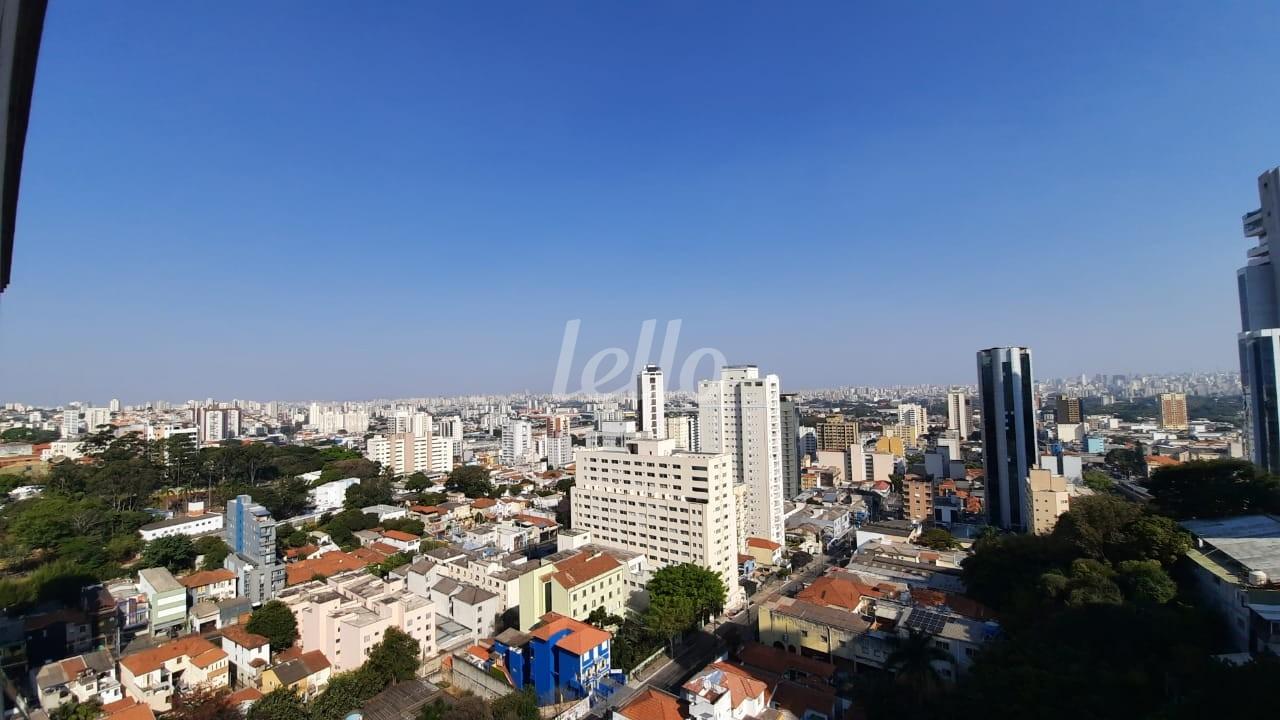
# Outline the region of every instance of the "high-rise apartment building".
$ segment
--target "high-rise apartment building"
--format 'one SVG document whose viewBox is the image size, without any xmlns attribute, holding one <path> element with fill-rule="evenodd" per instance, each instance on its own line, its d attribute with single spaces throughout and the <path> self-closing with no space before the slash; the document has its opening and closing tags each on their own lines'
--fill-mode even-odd
<svg viewBox="0 0 1280 720">
<path fill-rule="evenodd" d="M 816 425 L 817 451 L 843 451 L 854 445 L 861 445 L 860 429 L 858 421 L 847 421 L 843 415 L 833 415 L 825 418 Z"/>
<path fill-rule="evenodd" d="M 1031 530 L 1031 511 L 1027 488 L 1028 473 L 1038 460 L 1036 417 L 1030 350 L 1024 347 L 998 347 L 977 352 L 977 363 L 988 523 L 1002 529 L 1024 532 Z"/>
<path fill-rule="evenodd" d="M 89 407 L 84 410 L 85 425 L 89 433 L 97 433 L 102 426 L 110 424 L 111 412 L 108 408 L 98 407 Z"/>
<path fill-rule="evenodd" d="M 948 392 L 947 397 L 948 421 L 948 429 L 957 432 L 959 437 L 962 441 L 967 440 L 970 430 L 970 411 L 966 392 L 962 390 L 953 390 Z"/>
<path fill-rule="evenodd" d="M 256 604 L 272 599 L 285 585 L 286 575 L 284 566 L 277 557 L 275 522 L 266 508 L 256 503 L 247 495 L 241 495 L 227 501 L 223 531 L 224 539 L 231 551 L 224 562 L 224 567 L 236 573 L 241 594 Z"/>
<path fill-rule="evenodd" d="M 897 409 L 898 415 L 898 424 L 904 444 L 909 447 L 916 447 L 920 436 L 927 434 L 928 430 L 927 412 L 924 406 L 912 403 L 900 403 Z"/>
<path fill-rule="evenodd" d="M 392 433 L 388 436 L 376 435 L 367 441 L 365 454 L 368 459 L 390 469 L 394 474 L 403 476 L 419 472 L 449 472 L 453 466 L 453 441 L 448 438 L 437 438 L 429 433 L 425 435 L 417 435 L 412 432 Z"/>
<path fill-rule="evenodd" d="M 666 425 L 663 372 L 658 365 L 646 365 L 637 377 L 636 396 L 637 424 L 639 431 L 649 433 L 651 437 L 659 439 L 666 437 Z"/>
<path fill-rule="evenodd" d="M 1059 395 L 1056 401 L 1055 410 L 1055 422 L 1060 425 L 1063 424 L 1078 424 L 1083 422 L 1083 415 L 1081 398 Z"/>
<path fill-rule="evenodd" d="M 1059 517 L 1069 510 L 1069 494 L 1067 490 L 1067 479 L 1048 470 L 1036 468 L 1030 471 L 1028 477 L 1028 490 L 1030 498 L 1030 531 L 1036 534 L 1047 534 L 1052 532 Z"/>
<path fill-rule="evenodd" d="M 1185 430 L 1189 428 L 1189 423 L 1186 394 L 1182 393 L 1163 393 L 1159 395 L 1161 427 L 1165 429 L 1180 430 Z"/>
<path fill-rule="evenodd" d="M 666 418 L 666 437 L 676 440 L 676 449 L 696 451 L 700 450 L 698 419 L 696 414 L 681 413 L 670 415 Z"/>
<path fill-rule="evenodd" d="M 118 399 L 112 399 L 109 403 L 109 411 L 113 413 L 117 413 L 121 411 L 121 401 Z"/>
<path fill-rule="evenodd" d="M 1270 254 L 1269 240 L 1273 237 L 1280 238 L 1280 168 L 1273 168 L 1258 177 L 1260 208 L 1243 215 L 1244 236 L 1258 238 L 1258 246 L 1248 251 L 1247 265 L 1237 271 L 1237 276 L 1242 330 L 1238 337 L 1242 387 L 1245 401 L 1246 439 L 1250 456 L 1255 464 L 1272 473 L 1280 473 L 1280 367 L 1276 364 L 1280 351 L 1280 267 L 1275 264 Z"/>
<path fill-rule="evenodd" d="M 404 410 L 398 410 L 389 420 L 389 430 L 394 434 L 408 433 L 420 437 L 430 435 L 433 429 L 432 416 L 427 413 Z"/>
<path fill-rule="evenodd" d="M 749 535 L 780 543 L 784 542 L 783 485 L 779 383 L 777 375 L 761 376 L 756 365 L 722 367 L 718 379 L 700 381 L 698 390 L 699 424 L 702 451 L 710 453 L 728 453 L 732 459 L 735 481 L 747 485 L 744 504 L 745 514 L 743 525 Z"/>
<path fill-rule="evenodd" d="M 516 465 L 526 461 L 533 447 L 532 432 L 532 425 L 528 420 L 514 419 L 503 429 L 500 451 L 500 462 L 505 465 Z"/>
<path fill-rule="evenodd" d="M 734 461 L 728 453 L 700 453 L 677 450 L 673 439 L 633 438 L 621 448 L 576 449 L 575 458 L 577 477 L 571 492 L 572 529 L 589 531 L 594 542 L 641 553 L 658 566 L 689 562 L 709 569 L 720 575 L 732 597 L 740 592 L 737 580 L 737 554 L 741 541 L 736 535 Z"/>
<path fill-rule="evenodd" d="M 800 414 L 795 394 L 781 394 L 779 399 L 783 481 L 784 495 L 787 500 L 793 498 L 801 492 L 800 482 L 801 458 L 799 451 L 799 438 Z"/>
<path fill-rule="evenodd" d="M 62 420 L 60 426 L 60 433 L 62 438 L 66 439 L 79 437 L 80 433 L 80 413 L 78 408 L 68 405 L 63 408 Z"/>
</svg>

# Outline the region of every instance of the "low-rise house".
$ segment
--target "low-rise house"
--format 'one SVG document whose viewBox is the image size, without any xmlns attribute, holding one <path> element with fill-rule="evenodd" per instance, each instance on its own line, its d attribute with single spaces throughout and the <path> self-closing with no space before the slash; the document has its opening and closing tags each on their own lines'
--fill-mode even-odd
<svg viewBox="0 0 1280 720">
<path fill-rule="evenodd" d="M 221 638 L 221 648 L 227 655 L 231 664 L 232 676 L 229 681 L 234 687 L 258 687 L 261 672 L 270 663 L 270 651 L 269 640 L 265 637 L 248 631 L 244 625 L 236 624 L 221 628 L 218 633 Z"/>
<path fill-rule="evenodd" d="M 542 705 L 588 698 L 594 700 L 606 698 L 625 685 L 625 675 L 611 666 L 611 634 L 593 626 L 556 613 L 547 613 L 528 634 L 505 630 L 494 642 L 493 649 L 502 662 L 517 689 L 532 687 Z"/>
<path fill-rule="evenodd" d="M 326 512 L 339 510 L 344 507 L 347 490 L 352 486 L 360 484 L 360 478 L 354 477 L 333 481 L 310 488 L 308 492 L 311 506 L 317 512 Z"/>
<path fill-rule="evenodd" d="M 179 579 L 179 583 L 186 589 L 189 604 L 193 605 L 205 600 L 215 602 L 237 596 L 236 577 L 234 572 L 224 568 L 214 570 L 199 571 L 185 576 Z"/>
<path fill-rule="evenodd" d="M 139 573 L 138 589 L 146 596 L 150 612 L 151 631 L 153 635 L 172 635 L 184 628 L 187 622 L 187 589 L 175 579 L 168 569 L 160 567 L 143 569 Z"/>
<path fill-rule="evenodd" d="M 381 542 L 393 548 L 399 553 L 414 553 L 418 552 L 421 540 L 419 536 L 407 532 L 396 530 L 384 530 L 381 535 Z"/>
<path fill-rule="evenodd" d="M 749 553 L 755 560 L 758 567 L 776 567 L 782 565 L 782 545 L 764 538 L 748 537 L 745 542 L 747 555 Z"/>
<path fill-rule="evenodd" d="M 337 551 L 310 558 L 286 565 L 286 587 L 291 587 L 318 579 L 322 579 L 353 570 L 360 570 L 371 563 L 368 559 L 359 557 L 351 553 Z"/>
<path fill-rule="evenodd" d="M 861 547 L 864 543 L 875 540 L 885 543 L 910 543 L 915 541 L 919 536 L 922 530 L 920 523 L 909 520 L 883 520 L 864 524 L 856 529 L 856 546 Z"/>
<path fill-rule="evenodd" d="M 761 717 L 769 707 L 769 687 L 767 683 L 754 677 L 744 669 L 727 662 L 715 662 L 699 672 L 682 686 L 682 696 L 687 704 L 690 716 L 712 720 L 745 720 Z"/>
<path fill-rule="evenodd" d="M 50 711 L 68 702 L 83 703 L 98 701 L 103 705 L 123 699 L 122 688 L 117 678 L 114 661 L 106 651 L 99 650 L 46 664 L 37 671 L 35 677 L 35 692 L 41 708 Z"/>
<path fill-rule="evenodd" d="M 155 711 L 169 711 L 175 693 L 201 687 L 217 689 L 229 686 L 229 660 L 226 653 L 204 638 L 193 635 L 175 639 L 157 647 L 124 656 L 120 661 L 120 681 L 126 694 Z"/>
<path fill-rule="evenodd" d="M 327 687 L 332 671 L 331 663 L 320 650 L 313 651 L 293 653 L 288 658 L 263 671 L 261 682 L 261 689 L 265 694 L 282 687 L 289 688 L 308 702 Z M 283 658 L 287 653 L 280 653 Z"/>
<path fill-rule="evenodd" d="M 685 720 L 690 717 L 687 711 L 687 704 L 673 694 L 651 687 L 636 695 L 613 712 L 613 720 Z"/>
<path fill-rule="evenodd" d="M 101 720 L 156 720 L 155 712 L 147 705 L 139 702 L 131 697 L 126 697 L 120 700 L 102 706 Z"/>
</svg>

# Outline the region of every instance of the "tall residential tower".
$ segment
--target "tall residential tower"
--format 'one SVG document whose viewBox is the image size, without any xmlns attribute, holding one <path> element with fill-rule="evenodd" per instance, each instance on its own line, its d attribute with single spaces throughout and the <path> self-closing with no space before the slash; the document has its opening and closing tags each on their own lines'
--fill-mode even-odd
<svg viewBox="0 0 1280 720">
<path fill-rule="evenodd" d="M 727 453 L 732 459 L 735 481 L 746 486 L 743 509 L 743 526 L 748 536 L 763 538 L 779 543 L 784 543 L 782 443 L 779 380 L 776 375 L 761 376 L 755 365 L 723 366 L 717 379 L 700 381 L 698 389 L 700 449 L 705 453 Z"/>
<path fill-rule="evenodd" d="M 987 510 L 989 524 L 1003 529 L 1022 532 L 1031 531 L 1031 508 L 1028 487 L 1029 471 L 1034 468 L 1038 457 L 1036 417 L 1030 350 L 1024 347 L 999 347 L 978 351 L 977 363 Z"/>
<path fill-rule="evenodd" d="M 656 365 L 647 365 L 637 376 L 636 398 L 637 426 L 640 431 L 649 433 L 651 438 L 660 439 L 665 438 L 667 431 L 665 414 L 664 381 L 661 368 Z"/>
</svg>

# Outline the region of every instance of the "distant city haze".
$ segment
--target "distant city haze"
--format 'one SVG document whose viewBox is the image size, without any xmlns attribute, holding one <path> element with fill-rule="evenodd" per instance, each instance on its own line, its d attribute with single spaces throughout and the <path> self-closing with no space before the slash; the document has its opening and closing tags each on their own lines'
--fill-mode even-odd
<svg viewBox="0 0 1280 720">
<path fill-rule="evenodd" d="M 1241 33 L 1280 25 L 1280 4 L 932 5 L 913 9 L 848 4 L 448 3 L 354 7 L 342 3 L 188 5 L 52 3 L 45 26 L 21 187 L 13 280 L 0 302 L 0 399 L 30 403 L 197 398 L 354 399 L 552 390 L 566 321 L 581 320 L 572 373 L 605 347 L 634 353 L 643 321 L 659 323 L 650 362 L 658 362 L 664 323 L 682 320 L 675 368 L 699 347 L 779 375 L 784 390 L 855 385 L 975 383 L 975 351 L 1005 344 L 1031 347 L 1037 379 L 1076 374 L 1237 370 L 1235 272 L 1248 246 L 1240 216 L 1257 205 L 1256 176 L 1280 162 L 1273 47 Z M 634 383 L 632 356 L 616 385 Z"/>
</svg>

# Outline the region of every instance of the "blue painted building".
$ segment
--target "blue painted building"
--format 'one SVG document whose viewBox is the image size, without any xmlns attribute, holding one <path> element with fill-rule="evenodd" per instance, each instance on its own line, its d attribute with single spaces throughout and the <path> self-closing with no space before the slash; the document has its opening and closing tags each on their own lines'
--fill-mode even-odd
<svg viewBox="0 0 1280 720">
<path fill-rule="evenodd" d="M 1105 449 L 1105 442 L 1103 438 L 1099 436 L 1087 436 L 1084 441 L 1085 451 L 1090 454 L 1102 454 Z"/>
<path fill-rule="evenodd" d="M 586 697 L 599 698 L 607 697 L 625 684 L 625 675 L 611 666 L 611 634 L 593 626 L 556 613 L 548 613 L 542 617 L 540 623 L 527 634 L 511 630 L 504 631 L 495 638 L 493 650 L 503 663 L 516 689 L 533 687 L 540 705 L 576 700 Z"/>
</svg>

